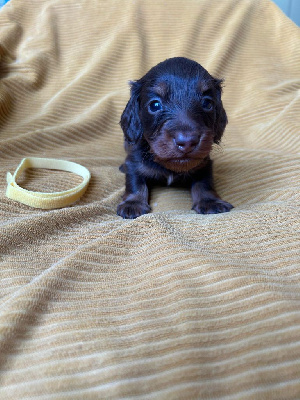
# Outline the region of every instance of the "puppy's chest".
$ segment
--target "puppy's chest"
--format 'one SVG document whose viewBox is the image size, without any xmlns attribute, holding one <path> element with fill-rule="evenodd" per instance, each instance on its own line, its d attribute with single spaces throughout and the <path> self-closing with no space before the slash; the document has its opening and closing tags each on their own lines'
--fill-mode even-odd
<svg viewBox="0 0 300 400">
<path fill-rule="evenodd" d="M 175 180 L 174 174 L 172 173 L 170 173 L 167 178 L 167 185 L 170 186 Z"/>
<path fill-rule="evenodd" d="M 173 184 L 179 184 L 185 181 L 185 176 L 182 175 L 175 172 L 170 171 L 164 168 L 149 166 L 145 164 L 141 164 L 139 167 L 139 172 L 148 179 L 151 180 L 156 181 L 162 184 L 169 186 Z"/>
</svg>

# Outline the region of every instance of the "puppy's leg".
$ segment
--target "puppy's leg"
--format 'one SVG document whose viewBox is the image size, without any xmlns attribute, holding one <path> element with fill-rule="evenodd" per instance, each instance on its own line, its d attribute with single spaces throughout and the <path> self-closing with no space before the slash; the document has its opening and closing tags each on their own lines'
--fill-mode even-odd
<svg viewBox="0 0 300 400">
<path fill-rule="evenodd" d="M 123 201 L 119 204 L 117 210 L 117 214 L 122 217 L 128 219 L 133 219 L 138 217 L 151 211 L 151 209 L 148 203 L 148 198 L 149 194 L 148 189 L 145 178 L 135 174 L 131 174 L 127 172 L 126 175 L 126 189 L 125 193 L 123 197 Z"/>
<path fill-rule="evenodd" d="M 192 184 L 191 191 L 193 206 L 191 208 L 200 214 L 213 214 L 226 212 L 230 211 L 234 207 L 229 203 L 222 200 L 214 189 L 213 183 L 212 168 L 212 161 L 209 161 L 206 167 L 202 170 L 198 174 Z"/>
</svg>

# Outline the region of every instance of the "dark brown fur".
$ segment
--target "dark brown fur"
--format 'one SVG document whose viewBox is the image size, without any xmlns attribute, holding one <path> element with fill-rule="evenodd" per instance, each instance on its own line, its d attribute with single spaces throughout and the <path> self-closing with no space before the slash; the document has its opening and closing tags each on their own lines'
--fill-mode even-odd
<svg viewBox="0 0 300 400">
<path fill-rule="evenodd" d="M 120 123 L 124 133 L 125 141 L 125 148 L 128 154 L 124 164 L 120 168 L 126 175 L 126 189 L 122 202 L 118 205 L 117 213 L 124 218 L 135 218 L 152 210 L 148 204 L 150 183 L 177 184 L 189 185 L 191 187 L 192 207 L 197 213 L 205 214 L 226 212 L 231 210 L 233 206 L 220 198 L 214 189 L 212 171 L 212 162 L 209 156 L 213 143 L 219 143 L 227 123 L 227 117 L 221 101 L 221 80 L 215 79 L 199 64 L 194 61 L 180 57 L 168 59 L 152 68 L 147 74 L 137 81 L 131 82 L 131 96 L 122 115 Z"/>
</svg>

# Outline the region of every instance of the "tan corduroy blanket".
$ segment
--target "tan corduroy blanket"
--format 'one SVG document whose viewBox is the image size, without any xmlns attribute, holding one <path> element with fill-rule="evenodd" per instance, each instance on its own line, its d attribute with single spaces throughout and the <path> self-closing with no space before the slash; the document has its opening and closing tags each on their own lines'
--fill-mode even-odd
<svg viewBox="0 0 300 400">
<path fill-rule="evenodd" d="M 97 0 L 11 0 L 0 12 L 0 255 L 0 399 L 13 399 L 300 399 L 299 164 L 299 123 L 300 31 L 270 0 Z M 123 136 L 118 121 L 129 96 L 128 80 L 139 78 L 156 63 L 172 56 L 185 56 L 200 62 L 214 77 L 225 78 L 224 103 L 229 119 L 222 146 L 214 150 L 216 188 L 221 196 L 236 207 L 230 213 L 215 215 L 197 215 L 191 209 L 190 193 L 185 189 L 160 187 L 153 190 L 151 198 L 152 213 L 133 220 L 124 220 L 115 214 L 124 189 L 124 175 L 117 169 L 124 159 Z M 86 194 L 72 206 L 54 210 L 35 209 L 6 198 L 6 171 L 14 172 L 22 158 L 28 156 L 58 158 L 82 164 L 91 171 L 92 177 Z M 73 187 L 82 179 L 67 172 L 30 169 L 18 181 L 24 188 L 39 191 L 57 191 Z"/>
</svg>

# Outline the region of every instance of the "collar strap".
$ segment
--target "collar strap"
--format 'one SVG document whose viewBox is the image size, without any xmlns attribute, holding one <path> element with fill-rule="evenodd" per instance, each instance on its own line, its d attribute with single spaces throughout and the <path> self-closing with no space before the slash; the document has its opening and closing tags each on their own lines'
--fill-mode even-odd
<svg viewBox="0 0 300 400">
<path fill-rule="evenodd" d="M 71 204 L 80 198 L 86 190 L 91 176 L 88 169 L 76 163 L 64 160 L 45 158 L 28 157 L 23 159 L 13 175 L 8 172 L 7 175 L 7 185 L 6 196 L 11 199 L 15 200 L 32 207 L 46 209 L 62 208 Z M 68 190 L 59 192 L 49 193 L 30 191 L 19 186 L 16 181 L 23 171 L 29 168 L 40 168 L 60 170 L 70 172 L 81 176 L 84 180 L 77 186 Z"/>
</svg>

